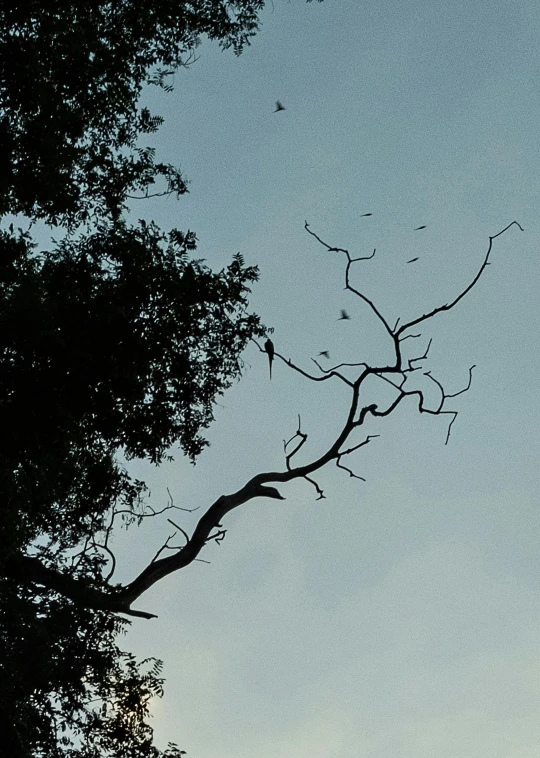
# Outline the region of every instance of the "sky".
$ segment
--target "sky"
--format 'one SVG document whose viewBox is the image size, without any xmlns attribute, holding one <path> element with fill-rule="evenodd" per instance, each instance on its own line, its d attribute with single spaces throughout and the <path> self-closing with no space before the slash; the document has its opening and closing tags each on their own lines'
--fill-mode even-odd
<svg viewBox="0 0 540 758">
<path fill-rule="evenodd" d="M 419 355 L 433 337 L 426 366 L 451 394 L 466 385 L 470 365 L 476 364 L 470 391 L 446 403 L 459 413 L 446 446 L 448 418 L 420 415 L 413 399 L 388 418 L 368 423 L 368 433 L 380 434 L 347 462 L 366 483 L 330 466 L 316 476 L 327 497 L 320 501 L 307 481 L 280 487 L 285 501 L 255 500 L 227 515 L 225 542 L 207 547 L 200 561 L 158 583 L 134 605 L 159 617 L 135 620 L 123 644 L 141 657 L 154 655 L 164 660 L 165 696 L 153 705 L 153 727 L 160 747 L 172 739 L 193 758 L 536 758 L 540 741 L 540 569 L 538 339 L 540 152 L 540 14 L 537 3 L 490 0 L 326 0 L 322 4 L 275 0 L 263 12 L 261 30 L 240 58 L 205 41 L 193 66 L 174 75 L 175 93 L 144 92 L 142 102 L 167 119 L 154 140 L 158 159 L 178 165 L 191 183 L 189 196 L 132 203 L 131 220 L 152 218 L 163 228 L 195 229 L 199 240 L 198 255 L 218 269 L 238 251 L 261 271 L 249 305 L 272 328 L 275 348 L 307 370 L 316 370 L 311 358 L 328 349 L 331 363 L 390 360 L 391 344 L 365 304 L 344 289 L 343 256 L 328 251 L 304 231 L 304 221 L 329 245 L 347 248 L 353 256 L 377 255 L 356 265 L 352 278 L 390 320 L 413 318 L 455 297 L 475 276 L 492 237 L 514 220 L 520 222 L 494 241 L 491 262 L 472 292 L 454 309 L 423 325 L 409 345 Z M 175 516 L 187 532 L 219 495 L 234 492 L 256 473 L 284 468 L 283 442 L 296 432 L 298 413 L 309 437 L 302 460 L 312 459 L 334 438 L 347 413 L 347 389 L 338 382 L 311 383 L 277 361 L 270 382 L 266 357 L 251 346 L 245 353 L 246 375 L 221 398 L 209 436 L 211 445 L 194 468 L 180 457 L 158 469 L 134 460 L 128 469 L 149 483 L 153 508 L 165 506 L 169 490 L 176 506 L 200 510 Z M 173 531 L 165 516 L 116 537 L 117 581 L 133 580 Z M 390 401 L 389 389 L 372 385 L 367 395 Z M 436 386 L 430 385 L 425 400 L 437 404 Z M 352 318 L 337 321 L 343 307 Z M 286 108 L 274 114 L 276 99 Z"/>
</svg>

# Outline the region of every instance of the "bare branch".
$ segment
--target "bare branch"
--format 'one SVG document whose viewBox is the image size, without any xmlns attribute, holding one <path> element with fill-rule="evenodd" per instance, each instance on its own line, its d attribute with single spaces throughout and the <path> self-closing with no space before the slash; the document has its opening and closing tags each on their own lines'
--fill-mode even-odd
<svg viewBox="0 0 540 758">
<path fill-rule="evenodd" d="M 453 308 L 476 284 L 488 263 L 488 261 L 492 248 L 493 240 L 501 235 L 514 225 L 518 226 L 521 231 L 525 231 L 517 221 L 513 221 L 502 230 L 496 234 L 489 237 L 489 246 L 485 258 L 476 275 L 466 288 L 451 302 L 435 308 L 431 311 L 407 323 L 402 325 L 396 333 L 397 336 L 407 329 L 421 322 L 426 320 L 443 311 L 447 311 Z"/>
<path fill-rule="evenodd" d="M 431 338 L 423 356 L 408 359 L 406 369 L 403 365 L 402 344 L 409 338 L 419 338 L 418 334 L 401 335 L 411 327 L 453 307 L 473 288 L 489 261 L 493 240 L 515 225 L 523 229 L 515 220 L 497 234 L 489 238 L 489 248 L 479 271 L 466 288 L 451 302 L 398 327 L 399 318 L 393 331 L 372 301 L 349 284 L 349 273 L 352 263 L 373 257 L 353 259 L 346 250 L 329 246 L 305 225 L 306 230 L 329 251 L 344 253 L 347 259 L 346 272 L 347 288 L 358 295 L 371 309 L 385 327 L 392 340 L 395 352 L 395 362 L 389 365 L 374 367 L 364 363 L 341 364 L 329 370 L 323 368 L 315 361 L 323 376 L 314 377 L 277 353 L 275 355 L 300 374 L 315 381 L 323 381 L 335 375 L 351 388 L 349 404 L 340 430 L 322 453 L 301 464 L 293 465 L 294 456 L 308 443 L 308 435 L 302 432 L 300 415 L 296 432 L 289 441 L 284 441 L 285 465 L 283 470 L 263 472 L 255 475 L 234 493 L 220 496 L 201 516 L 191 536 L 169 518 L 168 521 L 183 534 L 187 544 L 175 547 L 168 545 L 175 535 L 169 536 L 152 560 L 133 581 L 122 587 L 101 589 L 89 586 L 81 580 L 46 566 L 36 557 L 12 555 L 3 562 L 8 575 L 25 582 L 34 582 L 59 592 L 79 604 L 93 608 L 149 618 L 153 615 L 131 609 L 131 604 L 154 584 L 164 577 L 187 566 L 194 561 L 204 561 L 198 556 L 209 540 L 220 544 L 226 533 L 221 523 L 229 512 L 257 498 L 285 500 L 275 485 L 303 478 L 315 488 L 319 500 L 325 497 L 322 489 L 313 478 L 313 474 L 332 462 L 355 479 L 366 480 L 343 464 L 343 459 L 365 445 L 379 435 L 368 435 L 361 443 L 344 448 L 353 430 L 363 425 L 368 416 L 377 419 L 387 417 L 395 411 L 404 398 L 414 395 L 418 396 L 418 411 L 432 415 L 447 415 L 451 416 L 445 443 L 448 444 L 452 428 L 457 416 L 457 411 L 443 409 L 447 398 L 460 396 L 471 387 L 473 366 L 469 367 L 469 376 L 467 386 L 452 394 L 446 393 L 441 382 L 428 371 L 421 372 L 438 386 L 442 398 L 435 409 L 426 408 L 424 393 L 421 389 L 405 390 L 407 380 L 421 368 L 414 365 L 426 359 L 432 343 Z M 396 392 L 394 400 L 381 410 L 376 403 L 361 405 L 360 396 L 364 381 L 371 375 L 376 376 L 392 386 Z M 336 372 L 342 366 L 360 366 L 364 369 L 356 380 L 350 381 Z M 162 511 L 139 515 L 127 510 L 130 515 L 140 519 L 160 514 L 174 506 L 169 492 L 170 503 Z M 115 516 L 123 511 L 113 512 L 110 525 L 106 531 L 107 538 Z M 165 550 L 175 550 L 174 554 L 160 557 Z M 99 546 L 111 554 L 107 546 Z M 85 543 L 83 555 L 89 546 Z"/>
<path fill-rule="evenodd" d="M 406 340 L 407 339 L 414 338 L 418 338 L 422 335 L 420 334 L 410 334 L 400 339 L 400 342 L 402 342 Z M 396 323 L 397 325 L 397 322 Z"/>
<path fill-rule="evenodd" d="M 209 536 L 206 541 L 207 543 L 210 541 L 215 541 L 217 545 L 218 544 L 221 544 L 226 534 L 227 530 L 225 529 L 221 529 L 216 533 Z"/>
<path fill-rule="evenodd" d="M 412 371 L 417 370 L 412 367 L 413 363 L 421 361 L 428 358 L 427 357 L 432 343 L 432 337 L 429 341 L 428 345 L 425 352 L 422 356 L 416 358 L 408 359 L 408 367 L 409 365 L 408 371 Z"/>
<path fill-rule="evenodd" d="M 291 359 L 286 358 L 278 352 L 274 352 L 274 358 L 278 358 L 284 362 L 288 366 L 310 380 L 318 382 L 325 381 L 333 376 L 335 376 L 352 388 L 352 383 L 342 375 L 333 370 L 327 372 L 319 366 L 320 370 L 324 372 L 325 376 L 315 376 L 310 374 L 293 363 Z M 265 349 L 259 345 L 259 343 L 253 338 L 250 340 L 255 343 L 260 351 L 266 354 Z"/>
<path fill-rule="evenodd" d="M 127 193 L 125 197 L 129 199 L 139 200 L 143 200 L 156 197 L 160 197 L 169 195 L 176 191 L 175 189 L 171 189 L 162 192 L 145 194 L 144 196 L 133 196 L 128 194 Z"/>
<path fill-rule="evenodd" d="M 199 509 L 200 506 L 196 506 L 196 507 L 191 509 L 185 508 L 179 506 L 175 506 L 174 503 L 172 495 L 168 487 L 166 488 L 169 496 L 170 502 L 169 508 L 175 508 L 182 511 L 190 513 L 194 512 Z M 156 515 L 160 515 L 158 514 L 165 511 L 163 511 L 156 513 Z"/>
<path fill-rule="evenodd" d="M 343 367 L 358 367 L 363 366 L 367 370 L 368 366 L 365 362 L 361 362 L 349 363 L 343 362 L 331 368 L 325 369 L 327 368 L 322 367 L 316 359 L 312 358 L 311 360 L 315 363 L 320 370 L 326 374 L 337 375 L 341 379 L 347 384 L 352 387 L 352 382 L 348 380 L 341 374 L 337 373 L 337 369 Z"/>
<path fill-rule="evenodd" d="M 116 559 L 114 554 L 107 545 L 95 543 L 97 548 L 98 547 L 104 550 L 108 553 L 110 557 L 112 562 L 111 564 L 111 568 L 108 574 L 105 578 L 105 582 L 109 582 L 113 575 L 115 571 L 116 567 Z"/>
<path fill-rule="evenodd" d="M 341 464 L 341 454 L 336 460 L 336 466 L 341 469 L 342 469 L 348 473 L 352 477 L 360 480 L 364 482 L 366 482 L 365 478 L 354 473 L 352 470 Z"/>
<path fill-rule="evenodd" d="M 336 466 L 348 472 L 351 477 L 359 479 L 365 482 L 366 480 L 365 478 L 355 474 L 352 470 L 341 464 L 341 459 L 342 457 L 350 454 L 360 448 L 368 444 L 370 440 L 374 438 L 379 437 L 379 435 L 369 435 L 366 439 L 360 443 L 346 450 L 340 452 L 336 460 Z"/>
<path fill-rule="evenodd" d="M 347 263 L 345 273 L 345 280 L 346 284 L 345 288 L 354 293 L 368 305 L 383 324 L 390 335 L 393 336 L 393 332 L 390 328 L 388 323 L 372 301 L 365 295 L 356 289 L 351 285 L 349 276 L 352 263 L 364 260 L 372 259 L 375 255 L 376 249 L 374 249 L 372 254 L 368 256 L 364 256 L 356 258 L 352 258 L 347 250 L 342 248 L 333 247 L 324 242 L 319 236 L 310 229 L 306 220 L 304 227 L 308 233 L 312 236 L 330 252 L 340 252 L 346 255 Z"/>
<path fill-rule="evenodd" d="M 301 431 L 301 420 L 299 414 L 298 419 L 298 429 L 290 440 L 284 442 L 284 451 L 286 454 L 286 466 L 288 470 L 291 470 L 290 461 L 294 456 L 301 448 L 305 443 L 307 441 L 308 435 Z M 297 445 L 291 453 L 287 454 L 286 451 L 289 445 L 296 437 L 300 437 L 300 440 Z"/>
<path fill-rule="evenodd" d="M 189 541 L 189 537 L 185 530 L 170 519 L 168 518 L 169 523 L 179 530 L 182 533 L 186 540 L 186 545 Z"/>
<path fill-rule="evenodd" d="M 402 383 L 398 384 L 390 379 L 389 377 L 385 376 L 384 372 L 375 372 L 373 375 L 381 379 L 394 387 L 399 391 L 402 392 L 402 387 L 405 382 L 407 378 L 404 374 L 404 371 L 399 373 L 401 376 L 401 382 Z"/>
<path fill-rule="evenodd" d="M 129 608 L 121 609 L 117 611 L 126 615 L 148 619 L 157 618 L 158 616 L 149 612 L 139 611 Z"/>
<path fill-rule="evenodd" d="M 174 538 L 176 535 L 176 533 L 172 533 L 174 534 L 168 536 L 165 542 L 159 549 L 150 562 L 150 566 L 151 565 L 156 562 L 159 556 L 163 551 L 167 549 L 171 549 L 168 544 L 170 540 Z M 182 549 L 180 546 L 178 549 Z"/>
<path fill-rule="evenodd" d="M 425 376 L 426 376 L 430 379 L 437 385 L 441 392 L 441 399 L 439 407 L 436 412 L 438 412 L 442 410 L 446 396 L 445 395 L 444 389 L 441 383 L 436 379 L 432 375 L 430 371 L 423 372 Z"/>
<path fill-rule="evenodd" d="M 318 495 L 317 500 L 324 499 L 326 497 L 323 490 L 320 487 L 316 481 L 307 475 L 304 475 L 303 478 L 307 480 L 314 487 L 317 492 Z"/>
<path fill-rule="evenodd" d="M 474 363 L 469 369 L 469 380 L 467 386 L 459 391 L 455 393 L 449 394 L 448 393 L 444 396 L 447 398 L 452 397 L 456 397 L 461 394 L 462 394 L 470 389 L 472 381 L 472 373 L 473 369 L 477 366 Z"/>
<path fill-rule="evenodd" d="M 350 448 L 346 450 L 340 452 L 338 457 L 340 457 L 351 454 L 351 453 L 368 444 L 369 444 L 370 440 L 377 438 L 381 435 L 376 434 L 374 435 L 368 435 L 366 439 Z"/>
</svg>

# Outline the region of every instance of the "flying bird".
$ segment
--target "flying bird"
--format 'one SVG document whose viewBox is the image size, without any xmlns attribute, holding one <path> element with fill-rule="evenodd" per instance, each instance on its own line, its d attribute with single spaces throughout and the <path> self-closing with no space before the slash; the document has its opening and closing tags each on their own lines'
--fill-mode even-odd
<svg viewBox="0 0 540 758">
<path fill-rule="evenodd" d="M 346 311 L 342 309 L 340 318 L 337 320 L 350 320 L 350 317 Z"/>
<path fill-rule="evenodd" d="M 363 213 L 365 214 L 361 214 L 361 217 L 371 216 L 374 214 L 370 213 Z"/>
<path fill-rule="evenodd" d="M 416 261 L 419 260 L 419 257 L 415 257 L 407 261 L 407 263 L 411 263 Z"/>
<path fill-rule="evenodd" d="M 422 225 L 414 229 L 415 231 L 417 230 L 421 230 L 426 228 L 426 225 Z"/>
<path fill-rule="evenodd" d="M 267 353 L 269 357 L 269 362 L 270 380 L 272 377 L 272 363 L 274 359 L 275 348 L 273 342 L 269 339 L 267 339 L 264 345 L 264 348 Z"/>
<path fill-rule="evenodd" d="M 330 356 L 328 351 L 322 351 L 317 355 L 319 356 L 323 356 L 328 359 Z"/>
<path fill-rule="evenodd" d="M 285 108 L 281 103 L 280 101 L 276 101 L 276 107 L 274 111 L 274 113 L 285 110 Z"/>
</svg>

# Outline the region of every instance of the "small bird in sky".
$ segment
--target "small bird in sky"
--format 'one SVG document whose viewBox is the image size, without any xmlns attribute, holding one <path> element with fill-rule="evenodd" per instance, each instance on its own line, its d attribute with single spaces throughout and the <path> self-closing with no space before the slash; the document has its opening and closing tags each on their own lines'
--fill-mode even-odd
<svg viewBox="0 0 540 758">
<path fill-rule="evenodd" d="M 419 260 L 419 257 L 415 257 L 407 261 L 407 263 L 411 263 L 416 261 Z"/>
<path fill-rule="evenodd" d="M 274 113 L 285 110 L 285 108 L 280 101 L 276 101 L 276 107 L 274 111 Z"/>
<path fill-rule="evenodd" d="M 374 214 L 370 213 L 365 213 L 360 215 L 362 216 L 360 217 L 364 217 L 371 216 Z"/>
<path fill-rule="evenodd" d="M 272 363 L 274 359 L 275 348 L 273 342 L 269 339 L 267 339 L 264 345 L 264 348 L 267 353 L 269 357 L 269 362 L 270 380 L 272 377 Z"/>
<path fill-rule="evenodd" d="M 422 225 L 414 229 L 415 231 L 417 230 L 421 230 L 426 228 L 426 225 Z"/>
<path fill-rule="evenodd" d="M 322 351 L 317 355 L 319 356 L 323 356 L 328 359 L 330 356 L 328 351 Z"/>
<path fill-rule="evenodd" d="M 346 311 L 342 309 L 340 318 L 337 320 L 350 320 L 350 317 Z"/>
</svg>

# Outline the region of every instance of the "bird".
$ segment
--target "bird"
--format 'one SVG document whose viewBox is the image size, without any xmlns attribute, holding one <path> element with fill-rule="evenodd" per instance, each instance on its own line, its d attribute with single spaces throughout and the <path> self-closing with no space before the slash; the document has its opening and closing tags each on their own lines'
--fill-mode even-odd
<svg viewBox="0 0 540 758">
<path fill-rule="evenodd" d="M 407 263 L 411 263 L 416 261 L 419 260 L 419 257 L 415 257 L 407 261 Z"/>
<path fill-rule="evenodd" d="M 422 225 L 414 229 L 415 231 L 417 230 L 421 230 L 426 228 L 426 225 Z"/>
<path fill-rule="evenodd" d="M 365 213 L 360 215 L 362 216 L 360 217 L 364 217 L 371 216 L 374 214 L 372 213 Z"/>
<path fill-rule="evenodd" d="M 264 345 L 264 348 L 267 353 L 269 357 L 269 362 L 270 380 L 272 377 L 272 363 L 274 359 L 275 348 L 273 342 L 269 339 L 267 339 Z"/>
<path fill-rule="evenodd" d="M 319 356 L 323 356 L 328 359 L 330 356 L 328 351 L 322 351 L 317 355 Z"/>
<path fill-rule="evenodd" d="M 285 108 L 281 103 L 280 101 L 276 101 L 276 107 L 274 111 L 274 113 L 285 110 Z"/>
<path fill-rule="evenodd" d="M 342 309 L 340 318 L 337 320 L 350 320 L 350 317 L 346 311 Z"/>
</svg>

